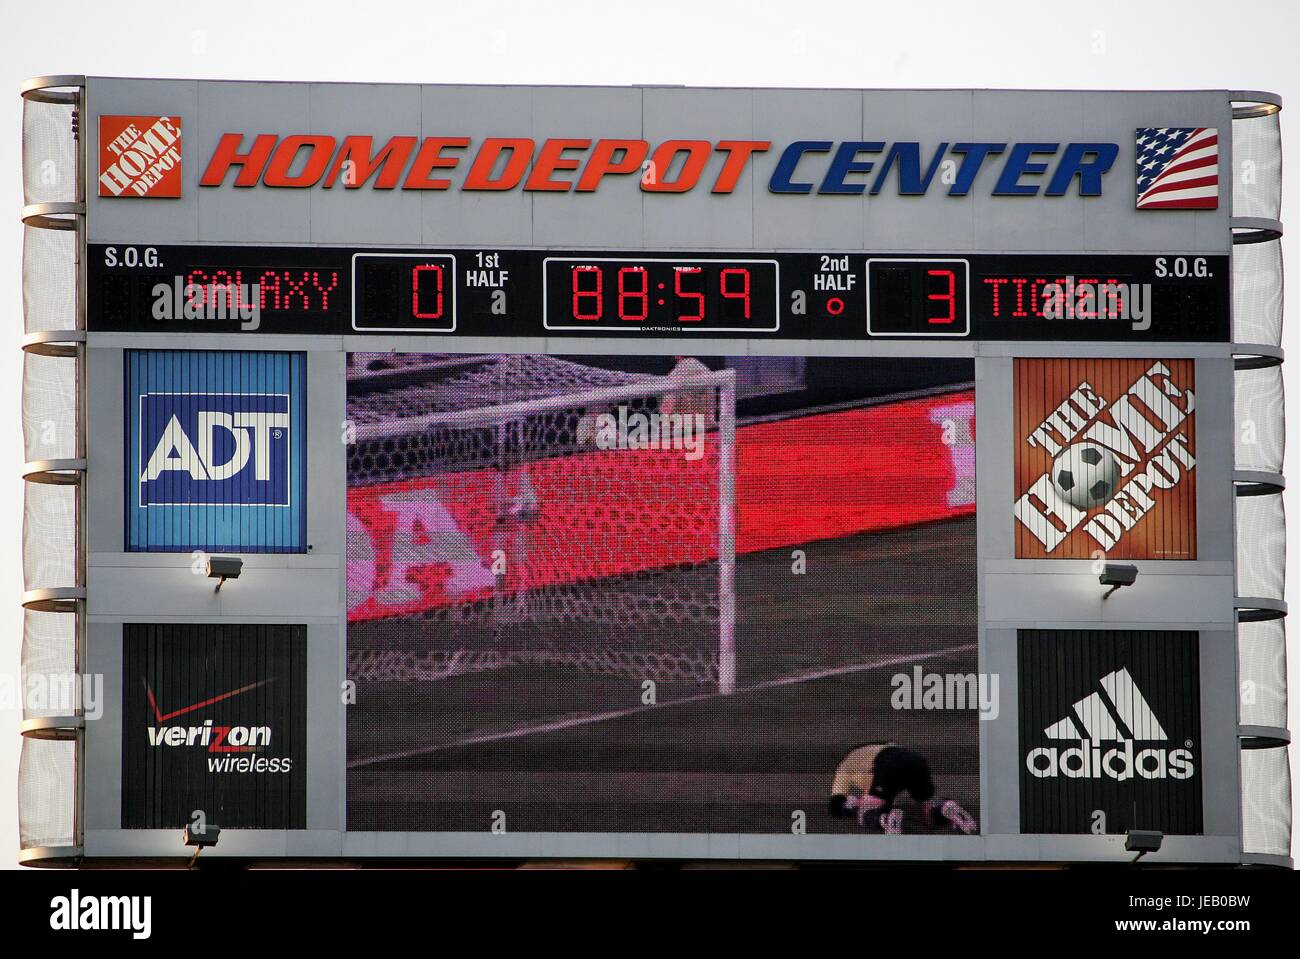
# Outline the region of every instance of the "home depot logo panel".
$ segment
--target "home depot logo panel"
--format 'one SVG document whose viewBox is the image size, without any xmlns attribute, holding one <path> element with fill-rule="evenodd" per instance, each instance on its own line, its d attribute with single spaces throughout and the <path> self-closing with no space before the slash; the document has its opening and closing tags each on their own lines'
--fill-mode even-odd
<svg viewBox="0 0 1300 959">
<path fill-rule="evenodd" d="M 180 118 L 165 116 L 131 116 L 101 115 L 99 119 L 99 195 L 105 197 L 179 198 L 182 190 L 181 173 L 182 147 Z"/>
<path fill-rule="evenodd" d="M 1194 559 L 1196 555 L 1195 436 L 1194 360 L 1064 359 L 1017 359 L 1015 369 L 1015 427 L 1018 438 L 1015 455 L 1015 541 L 1017 558 L 1095 559 L 1099 551 L 1109 559 Z"/>
</svg>

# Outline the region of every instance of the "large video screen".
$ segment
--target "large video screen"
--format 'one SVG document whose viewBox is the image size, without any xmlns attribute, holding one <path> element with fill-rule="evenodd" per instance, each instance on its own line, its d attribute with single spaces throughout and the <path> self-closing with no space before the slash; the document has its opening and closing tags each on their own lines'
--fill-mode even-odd
<svg viewBox="0 0 1300 959">
<path fill-rule="evenodd" d="M 347 822 L 351 830 L 698 833 L 969 833 L 978 830 L 978 716 L 993 706 L 977 670 L 974 371 L 970 360 L 614 355 L 352 353 L 348 355 L 347 664 L 356 699 L 347 707 Z"/>
</svg>

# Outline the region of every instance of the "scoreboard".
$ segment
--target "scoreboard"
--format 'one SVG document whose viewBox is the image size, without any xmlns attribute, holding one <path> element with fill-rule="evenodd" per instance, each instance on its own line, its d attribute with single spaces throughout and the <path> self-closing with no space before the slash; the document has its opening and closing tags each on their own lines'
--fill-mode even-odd
<svg viewBox="0 0 1300 959">
<path fill-rule="evenodd" d="M 256 863 L 625 858 L 1098 863 L 1123 861 L 1131 830 L 1163 834 L 1152 863 L 1288 865 L 1290 833 L 1285 680 L 1280 100 L 1246 91 L 815 90 L 395 85 L 50 77 L 24 86 L 25 665 L 49 664 L 52 688 L 102 676 L 98 698 L 24 705 L 20 859 L 33 865 L 183 857 L 178 834 L 194 815 L 222 829 L 209 855 Z"/>
<path fill-rule="evenodd" d="M 90 246 L 90 329 L 117 332 L 252 331 L 267 333 L 386 333 L 521 336 L 566 332 L 584 335 L 712 335 L 782 339 L 852 340 L 921 337 L 1009 340 L 1229 340 L 1229 257 L 1180 254 L 1130 255 L 819 253 L 764 252 L 691 255 L 669 251 L 640 252 L 468 249 L 397 251 L 350 248 Z M 175 294 L 174 315 L 156 318 L 153 307 L 159 286 Z M 257 306 L 257 326 L 237 314 Z"/>
</svg>

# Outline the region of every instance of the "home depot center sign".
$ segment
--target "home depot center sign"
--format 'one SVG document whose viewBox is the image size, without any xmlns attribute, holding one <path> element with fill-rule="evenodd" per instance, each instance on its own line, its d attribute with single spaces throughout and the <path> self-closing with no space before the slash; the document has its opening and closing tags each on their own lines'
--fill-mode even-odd
<svg viewBox="0 0 1300 959">
<path fill-rule="evenodd" d="M 754 155 L 773 150 L 771 140 L 665 140 L 657 144 L 641 139 L 617 139 L 488 137 L 476 142 L 470 137 L 393 136 L 382 142 L 369 135 L 291 135 L 224 133 L 199 180 L 201 186 L 304 188 L 326 187 L 420 190 L 596 192 L 606 177 L 637 176 L 642 192 L 685 193 L 702 186 L 717 194 L 731 194 Z M 894 190 L 903 195 L 925 195 L 936 180 L 949 196 L 968 196 L 982 168 L 996 171 L 987 178 L 993 195 L 1100 196 L 1104 176 L 1118 156 L 1118 144 L 1105 142 L 1040 143 L 944 142 L 924 149 L 920 142 L 797 140 L 783 147 L 767 188 L 774 193 L 859 195 L 880 193 L 892 181 Z M 712 182 L 701 183 L 702 173 L 716 154 L 724 160 Z"/>
</svg>

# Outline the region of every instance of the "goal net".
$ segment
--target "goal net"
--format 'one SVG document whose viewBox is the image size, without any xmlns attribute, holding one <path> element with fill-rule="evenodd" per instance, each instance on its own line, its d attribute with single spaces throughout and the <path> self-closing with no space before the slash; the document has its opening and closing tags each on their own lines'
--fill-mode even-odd
<svg viewBox="0 0 1300 959">
<path fill-rule="evenodd" d="M 550 666 L 710 685 L 725 693 L 734 690 L 734 478 L 735 392 L 733 375 L 687 359 L 665 377 L 611 370 L 544 355 L 352 355 L 347 415 L 354 433 L 348 455 L 348 676 L 354 680 L 426 681 L 510 666 Z"/>
</svg>

